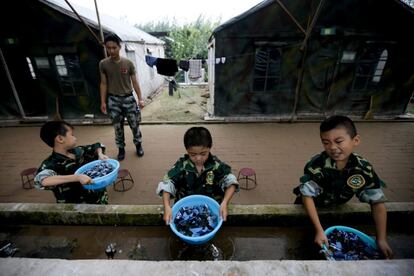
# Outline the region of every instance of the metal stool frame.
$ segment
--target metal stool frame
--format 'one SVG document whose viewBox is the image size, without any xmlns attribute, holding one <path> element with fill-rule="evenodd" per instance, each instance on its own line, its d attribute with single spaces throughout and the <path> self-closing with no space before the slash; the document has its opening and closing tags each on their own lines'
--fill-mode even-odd
<svg viewBox="0 0 414 276">
<path fill-rule="evenodd" d="M 240 185 L 240 189 L 249 190 L 256 188 L 257 184 L 257 182 L 256 173 L 254 169 L 250 168 L 243 168 L 239 170 L 239 171 L 237 179 L 238 180 Z M 253 183 L 253 187 L 249 187 L 249 181 Z M 245 185 L 242 185 L 242 183 L 240 183 L 240 179 L 241 180 L 245 182 Z"/>
</svg>

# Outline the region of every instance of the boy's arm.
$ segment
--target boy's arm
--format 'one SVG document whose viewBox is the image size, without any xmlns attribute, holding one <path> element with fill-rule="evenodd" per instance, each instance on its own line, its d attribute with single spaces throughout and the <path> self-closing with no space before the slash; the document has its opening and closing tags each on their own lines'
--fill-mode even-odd
<svg viewBox="0 0 414 276">
<path fill-rule="evenodd" d="M 84 185 L 87 184 L 92 183 L 92 179 L 88 176 L 83 174 L 76 175 L 72 174 L 74 175 L 57 175 L 46 177 L 41 180 L 41 185 L 45 187 L 54 186 L 72 182 L 79 182 Z"/>
<path fill-rule="evenodd" d="M 328 246 L 328 240 L 324 232 L 324 230 L 320 222 L 318 214 L 312 197 L 306 196 L 302 196 L 303 205 L 311 221 L 314 226 L 316 232 L 315 237 L 315 243 L 322 247 L 324 244 Z"/>
<path fill-rule="evenodd" d="M 169 225 L 172 220 L 172 209 L 170 205 L 170 193 L 163 191 L 162 196 L 163 203 L 164 207 L 164 214 L 163 218 L 166 223 L 166 225 Z"/>
<path fill-rule="evenodd" d="M 392 250 L 388 244 L 386 236 L 387 236 L 386 232 L 387 214 L 386 208 L 384 203 L 374 203 L 372 204 L 371 205 L 371 209 L 374 221 L 376 226 L 377 236 L 377 242 L 378 246 L 384 255 L 386 259 L 391 259 L 393 258 L 393 254 Z"/>
<path fill-rule="evenodd" d="M 220 213 L 223 219 L 223 221 L 225 221 L 227 220 L 228 210 L 228 205 L 236 190 L 236 184 L 231 184 L 233 185 L 228 186 L 225 191 L 224 197 L 220 205 Z"/>
</svg>

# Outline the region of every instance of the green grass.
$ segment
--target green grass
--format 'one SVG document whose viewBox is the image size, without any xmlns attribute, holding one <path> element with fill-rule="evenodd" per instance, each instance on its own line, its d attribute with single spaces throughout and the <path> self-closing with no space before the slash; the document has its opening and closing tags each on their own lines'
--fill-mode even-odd
<svg viewBox="0 0 414 276">
<path fill-rule="evenodd" d="M 169 96 L 168 92 L 168 88 L 163 89 L 163 91 L 154 98 L 152 102 L 147 105 L 142 111 L 142 118 L 143 122 L 160 121 L 196 121 L 201 120 L 205 112 L 205 107 L 201 107 L 201 102 L 204 98 L 200 97 L 200 95 L 204 90 L 197 87 L 180 87 L 176 92 L 175 90 L 173 96 Z M 194 102 L 193 104 L 189 104 L 189 102 Z"/>
</svg>

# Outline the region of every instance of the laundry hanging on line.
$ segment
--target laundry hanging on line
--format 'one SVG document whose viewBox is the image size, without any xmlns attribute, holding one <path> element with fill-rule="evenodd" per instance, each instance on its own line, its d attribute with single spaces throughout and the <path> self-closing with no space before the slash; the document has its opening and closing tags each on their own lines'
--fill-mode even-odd
<svg viewBox="0 0 414 276">
<path fill-rule="evenodd" d="M 187 72 L 189 69 L 189 61 L 185 60 L 180 60 L 179 63 L 179 68 Z"/>
<path fill-rule="evenodd" d="M 154 67 L 152 66 L 157 65 L 157 59 L 159 58 L 147 55 L 145 57 L 145 60 L 148 66 L 149 65 L 150 67 Z"/>
<path fill-rule="evenodd" d="M 178 71 L 177 63 L 176 60 L 172 59 L 157 58 L 157 63 L 156 65 L 158 74 L 164 75 L 167 76 L 175 76 L 175 75 Z"/>
<path fill-rule="evenodd" d="M 175 75 L 178 71 L 177 63 L 176 60 L 172 59 L 167 59 L 155 57 L 149 55 L 145 55 L 145 60 L 148 66 L 152 67 L 155 65 L 157 69 L 158 74 L 168 76 L 175 76 Z"/>
<path fill-rule="evenodd" d="M 189 77 L 193 79 L 200 78 L 202 74 L 201 71 L 202 66 L 206 63 L 206 59 L 201 59 L 179 60 L 177 68 L 177 61 L 173 59 L 167 59 L 155 57 L 149 55 L 145 55 L 145 60 L 148 66 L 152 67 L 156 65 L 158 74 L 169 76 L 173 76 L 177 73 L 179 68 L 185 71 L 189 71 Z"/>
<path fill-rule="evenodd" d="M 190 64 L 189 73 L 189 78 L 193 79 L 197 79 L 201 77 L 202 75 L 201 71 L 202 61 L 201 59 L 196 59 L 194 60 L 189 60 L 189 66 Z"/>
</svg>

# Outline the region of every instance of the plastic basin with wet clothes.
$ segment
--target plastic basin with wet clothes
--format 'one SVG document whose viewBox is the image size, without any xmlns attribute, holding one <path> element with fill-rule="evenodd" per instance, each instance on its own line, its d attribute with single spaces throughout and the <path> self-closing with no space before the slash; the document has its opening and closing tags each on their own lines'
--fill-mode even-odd
<svg viewBox="0 0 414 276">
<path fill-rule="evenodd" d="M 380 251 L 375 240 L 366 234 L 358 230 L 351 227 L 338 225 L 336 226 L 332 226 L 325 230 L 325 235 L 329 238 L 330 233 L 331 234 L 335 234 L 336 231 L 351 233 L 358 237 L 363 244 L 366 249 L 368 247 L 372 249 L 371 253 L 375 252 L 378 254 L 377 257 L 381 255 Z M 333 255 L 327 256 L 328 261 L 329 260 L 334 260 L 338 259 Z M 326 251 L 326 247 L 324 247 L 325 253 Z M 338 258 L 342 260 L 342 257 Z M 351 237 L 348 239 L 352 239 Z"/>
<path fill-rule="evenodd" d="M 343 231 L 356 234 L 364 243 L 374 248 L 374 249 L 378 249 L 377 245 L 375 240 L 366 234 L 356 229 L 350 227 L 344 226 L 334 226 L 327 228 L 325 231 L 325 235 L 328 236 L 332 231 L 336 229 L 337 230 Z"/>
<path fill-rule="evenodd" d="M 87 185 L 83 185 L 84 189 L 94 190 L 98 190 L 103 188 L 114 183 L 114 182 L 117 178 L 118 173 L 120 165 L 120 163 L 116 160 L 112 159 L 109 159 L 105 160 L 96 160 L 88 163 L 79 168 L 75 171 L 75 175 L 83 174 L 87 171 L 102 163 L 103 162 L 108 162 L 113 168 L 113 170 L 109 173 L 103 176 L 92 178 L 93 182 L 93 183 Z"/>
<path fill-rule="evenodd" d="M 172 221 L 169 225 L 172 230 L 180 239 L 189 244 L 197 245 L 206 243 L 213 238 L 218 231 L 222 225 L 223 221 L 220 215 L 220 206 L 216 200 L 207 196 L 201 195 L 191 195 L 181 199 L 174 204 L 172 208 Z M 198 236 L 189 236 L 185 235 L 178 231 L 174 221 L 179 210 L 184 207 L 191 207 L 200 205 L 204 206 L 205 203 L 210 210 L 213 215 L 217 217 L 217 223 L 212 231 L 204 235 Z"/>
</svg>

